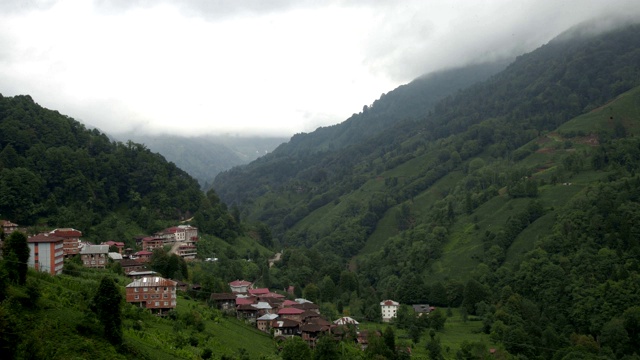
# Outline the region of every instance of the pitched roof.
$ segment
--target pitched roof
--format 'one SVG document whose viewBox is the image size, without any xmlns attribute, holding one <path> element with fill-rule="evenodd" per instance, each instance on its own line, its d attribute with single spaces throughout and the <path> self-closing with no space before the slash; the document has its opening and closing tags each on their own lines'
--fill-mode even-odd
<svg viewBox="0 0 640 360">
<path fill-rule="evenodd" d="M 109 250 L 109 246 L 107 245 L 84 245 L 80 251 L 80 254 L 107 254 Z"/>
<path fill-rule="evenodd" d="M 349 324 L 358 325 L 359 323 L 354 319 L 350 317 L 343 317 L 334 321 L 334 324 L 341 325 L 345 325 Z"/>
<path fill-rule="evenodd" d="M 82 232 L 78 230 L 71 228 L 62 228 L 60 229 L 55 229 L 50 232 L 50 234 L 52 234 L 63 237 L 80 237 L 82 236 Z"/>
<path fill-rule="evenodd" d="M 289 307 L 291 308 L 284 308 L 279 310 L 278 313 L 280 315 L 299 315 L 303 313 L 304 311 L 300 309 Z"/>
<path fill-rule="evenodd" d="M 279 317 L 278 316 L 277 314 L 265 314 L 256 319 L 259 320 L 265 320 L 270 321 L 275 319 Z"/>
<path fill-rule="evenodd" d="M 58 236 L 52 235 L 45 233 L 41 233 L 36 235 L 32 236 L 27 239 L 28 243 L 45 243 L 60 242 L 64 241 L 64 238 Z"/>
<path fill-rule="evenodd" d="M 385 300 L 380 303 L 381 306 L 399 306 L 400 304 L 398 302 L 391 300 Z"/>
<path fill-rule="evenodd" d="M 249 289 L 248 292 L 249 294 L 254 295 L 262 295 L 267 294 L 270 292 L 268 288 L 258 288 L 256 289 Z"/>
<path fill-rule="evenodd" d="M 308 303 L 297 303 L 292 305 L 291 307 L 292 307 L 305 310 L 314 310 L 319 309 L 319 306 L 315 304 L 306 302 Z"/>
<path fill-rule="evenodd" d="M 271 324 L 271 327 L 276 328 L 288 328 L 297 327 L 301 324 L 299 322 L 289 319 L 276 319 L 278 320 L 273 320 Z"/>
<path fill-rule="evenodd" d="M 242 280 L 237 280 L 229 283 L 228 285 L 234 287 L 248 286 L 252 285 L 252 283 L 248 281 Z"/>
<path fill-rule="evenodd" d="M 282 307 L 291 307 L 293 305 L 298 304 L 297 302 L 290 300 L 285 300 L 282 305 L 284 306 Z"/>
<path fill-rule="evenodd" d="M 151 287 L 153 286 L 174 287 L 178 284 L 176 282 L 171 280 L 165 279 L 161 277 L 144 277 L 134 281 L 126 286 L 127 288 L 140 287 Z"/>
<path fill-rule="evenodd" d="M 252 298 L 247 298 L 237 297 L 236 300 L 236 304 L 239 305 L 251 304 L 255 303 L 254 299 Z"/>
</svg>

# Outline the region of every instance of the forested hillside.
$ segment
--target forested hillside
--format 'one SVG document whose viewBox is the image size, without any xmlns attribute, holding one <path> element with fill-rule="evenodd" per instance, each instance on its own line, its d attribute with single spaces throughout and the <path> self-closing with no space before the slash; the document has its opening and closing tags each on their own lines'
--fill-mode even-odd
<svg viewBox="0 0 640 360">
<path fill-rule="evenodd" d="M 287 138 L 271 137 L 245 137 L 225 135 L 216 136 L 212 135 L 195 136 L 163 135 L 154 136 L 135 133 L 126 133 L 117 136 L 124 142 L 131 140 L 143 144 L 153 151 L 159 153 L 195 178 L 200 184 L 203 189 L 208 189 L 218 173 L 236 166 L 248 163 L 270 152 L 279 145 L 287 141 Z"/>
<path fill-rule="evenodd" d="M 217 201 L 212 204 L 201 190 L 196 180 L 172 163 L 167 162 L 161 155 L 152 152 L 143 145 L 132 142 L 113 142 L 104 134 L 96 130 L 88 130 L 80 123 L 55 111 L 42 108 L 29 96 L 0 97 L 0 195 L 0 215 L 23 226 L 73 227 L 81 230 L 85 238 L 103 241 L 110 239 L 132 240 L 133 236 L 143 233 L 151 233 L 176 222 L 194 217 L 201 221 L 195 225 L 202 226 L 210 234 L 232 238 L 239 233 L 238 225 L 228 212 L 225 205 Z M 209 198 L 218 199 L 211 191 Z"/>
<path fill-rule="evenodd" d="M 512 354 L 527 358 L 621 358 L 637 353 L 640 289 L 637 203 L 640 108 L 640 26 L 633 25 L 595 36 L 574 30 L 517 59 L 499 74 L 437 102 L 432 111 L 415 120 L 391 122 L 392 126 L 368 138 L 340 148 L 322 147 L 323 131 L 294 137 L 290 144 L 248 166 L 219 175 L 214 184 L 225 200 L 238 201 L 243 214 L 250 220 L 263 222 L 274 228 L 276 244 L 286 247 L 283 262 L 270 272 L 272 284 L 292 283 L 321 293 L 325 301 L 347 305 L 352 316 L 376 319 L 378 299 L 393 298 L 407 304 L 425 302 L 441 306 L 463 307 L 468 314 L 479 315 L 490 338 Z"/>
</svg>

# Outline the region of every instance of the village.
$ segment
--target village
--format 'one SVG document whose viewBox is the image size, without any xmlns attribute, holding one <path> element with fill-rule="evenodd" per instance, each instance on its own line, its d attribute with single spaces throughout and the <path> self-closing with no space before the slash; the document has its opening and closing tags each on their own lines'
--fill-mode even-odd
<svg viewBox="0 0 640 360">
<path fill-rule="evenodd" d="M 154 249 L 170 248 L 170 252 L 190 261 L 196 260 L 198 236 L 198 228 L 188 225 L 178 225 L 158 232 L 151 236 L 136 237 L 136 245 L 143 250 L 134 251 L 122 242 L 108 241 L 99 244 L 92 244 L 82 241 L 82 232 L 72 228 L 61 228 L 28 236 L 27 240 L 30 252 L 28 264 L 31 268 L 54 275 L 62 274 L 65 259 L 78 255 L 85 268 L 106 268 L 110 261 L 120 264 L 124 273 L 132 280 L 126 287 L 126 302 L 145 309 L 159 316 L 164 316 L 177 307 L 177 291 L 188 291 L 188 284 L 181 281 L 163 278 L 158 273 L 147 268 Z M 228 283 L 229 291 L 222 293 L 210 293 L 209 304 L 228 316 L 234 316 L 264 332 L 272 335 L 276 341 L 300 336 L 312 349 L 321 336 L 330 336 L 338 340 L 349 338 L 356 342 L 363 349 L 367 348 L 369 331 L 359 329 L 359 322 L 347 315 L 331 321 L 322 316 L 319 305 L 303 298 L 295 298 L 292 287 L 281 293 L 258 287 L 252 282 L 239 279 Z M 396 318 L 401 303 L 388 299 L 380 302 L 381 321 L 387 323 Z M 5 220 L 0 220 L 0 226 L 6 235 L 19 230 L 18 225 Z M 431 305 L 413 305 L 415 316 L 421 316 L 435 310 Z"/>
</svg>

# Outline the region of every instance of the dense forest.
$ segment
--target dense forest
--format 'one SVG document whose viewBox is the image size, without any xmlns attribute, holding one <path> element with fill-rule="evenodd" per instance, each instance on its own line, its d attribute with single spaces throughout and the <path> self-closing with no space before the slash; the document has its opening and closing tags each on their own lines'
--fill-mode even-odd
<svg viewBox="0 0 640 360">
<path fill-rule="evenodd" d="M 73 227 L 81 230 L 86 239 L 93 240 L 126 239 L 129 243 L 135 235 L 152 233 L 177 222 L 192 218 L 211 234 L 233 238 L 240 233 L 237 219 L 232 218 L 225 205 L 218 201 L 214 192 L 210 190 L 208 198 L 201 190 L 198 182 L 174 164 L 167 161 L 161 155 L 152 152 L 143 145 L 129 141 L 125 143 L 110 141 L 107 136 L 95 129 L 90 130 L 76 120 L 40 106 L 29 96 L 0 97 L 0 203 L 0 215 L 22 226 L 59 227 Z"/>
<path fill-rule="evenodd" d="M 277 246 L 285 247 L 284 262 L 271 272 L 270 282 L 280 285 L 291 282 L 321 294 L 327 292 L 326 300 L 348 306 L 352 315 L 372 319 L 376 317 L 377 298 L 393 298 L 407 304 L 426 302 L 440 306 L 464 307 L 469 314 L 483 318 L 485 331 L 511 354 L 527 358 L 556 358 L 623 357 L 637 353 L 637 305 L 640 295 L 636 235 L 636 207 L 638 132 L 640 69 L 640 26 L 634 25 L 595 36 L 576 28 L 532 52 L 519 57 L 502 72 L 436 102 L 430 110 L 392 121 L 374 135 L 365 131 L 368 123 L 346 122 L 335 127 L 359 126 L 366 135 L 345 146 L 317 146 L 324 142 L 326 129 L 294 137 L 291 142 L 253 163 L 219 175 L 213 184 L 223 200 L 236 203 L 245 218 L 271 226 Z M 360 116 L 376 111 L 391 93 L 364 109 Z M 353 275 L 358 286 L 347 287 Z M 332 297 L 335 284 L 342 284 Z"/>
</svg>

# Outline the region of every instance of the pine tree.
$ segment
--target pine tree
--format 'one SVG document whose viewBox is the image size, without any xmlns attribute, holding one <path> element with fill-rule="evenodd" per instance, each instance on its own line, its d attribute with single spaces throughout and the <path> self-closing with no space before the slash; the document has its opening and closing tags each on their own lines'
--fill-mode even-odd
<svg viewBox="0 0 640 360">
<path fill-rule="evenodd" d="M 106 339 L 114 345 L 118 345 L 122 343 L 122 329 L 121 308 L 123 297 L 113 279 L 104 276 L 101 281 L 97 292 L 93 299 L 93 309 L 104 328 L 104 335 Z"/>
</svg>

